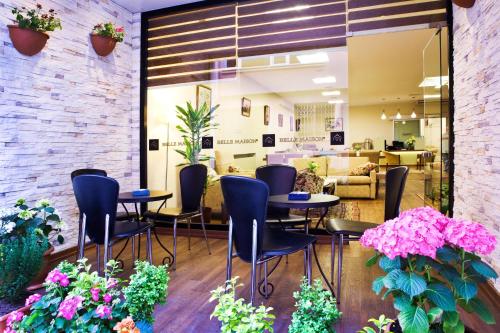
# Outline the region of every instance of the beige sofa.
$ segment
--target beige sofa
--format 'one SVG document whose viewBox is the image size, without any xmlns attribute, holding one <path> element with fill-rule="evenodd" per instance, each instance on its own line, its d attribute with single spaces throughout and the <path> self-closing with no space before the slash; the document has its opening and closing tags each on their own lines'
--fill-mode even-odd
<svg viewBox="0 0 500 333">
<path fill-rule="evenodd" d="M 290 164 L 300 171 L 307 168 L 309 162 L 315 162 L 319 165 L 316 174 L 326 179 L 331 178 L 335 179 L 337 183 L 335 191 L 335 195 L 344 198 L 365 198 L 376 199 L 376 185 L 377 179 L 376 174 L 376 170 L 372 170 L 368 176 L 349 176 L 349 171 L 354 168 L 369 162 L 368 156 L 362 157 L 344 157 L 332 156 L 324 157 L 300 158 L 290 159 Z"/>
</svg>

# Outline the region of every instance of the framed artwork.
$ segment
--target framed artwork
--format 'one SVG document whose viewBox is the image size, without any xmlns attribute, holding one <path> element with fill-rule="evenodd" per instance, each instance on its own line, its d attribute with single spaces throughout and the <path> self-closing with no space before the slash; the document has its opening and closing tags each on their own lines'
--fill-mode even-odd
<svg viewBox="0 0 500 333">
<path fill-rule="evenodd" d="M 301 123 L 300 117 L 299 119 L 298 117 L 295 121 L 295 129 L 298 133 L 300 131 Z"/>
<path fill-rule="evenodd" d="M 251 100 L 245 97 L 242 98 L 241 113 L 242 115 L 248 117 L 250 117 L 251 107 Z"/>
<path fill-rule="evenodd" d="M 294 130 L 294 121 L 293 116 L 290 116 L 289 121 L 290 131 L 293 132 Z"/>
<path fill-rule="evenodd" d="M 283 127 L 283 114 L 278 114 L 278 127 Z"/>
<path fill-rule="evenodd" d="M 197 85 L 196 88 L 196 107 L 199 108 L 204 104 L 206 104 L 208 108 L 211 108 L 211 88 L 208 87 L 203 85 Z"/>
<path fill-rule="evenodd" d="M 265 105 L 264 108 L 264 125 L 268 126 L 270 121 L 270 109 L 269 105 Z"/>
<path fill-rule="evenodd" d="M 331 132 L 330 135 L 330 145 L 344 145 L 345 140 L 343 131 L 339 131 L 341 132 Z"/>
<path fill-rule="evenodd" d="M 325 131 L 343 131 L 343 118 L 325 118 Z"/>
</svg>

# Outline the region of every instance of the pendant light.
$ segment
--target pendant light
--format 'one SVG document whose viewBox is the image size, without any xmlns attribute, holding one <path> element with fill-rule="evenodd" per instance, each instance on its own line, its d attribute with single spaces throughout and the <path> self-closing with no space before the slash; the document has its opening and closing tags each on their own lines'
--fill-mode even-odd
<svg viewBox="0 0 500 333">
<path fill-rule="evenodd" d="M 398 120 L 402 118 L 401 114 L 400 113 L 399 108 L 396 116 L 396 120 L 397 118 Z"/>
<path fill-rule="evenodd" d="M 381 120 L 386 120 L 387 118 L 386 113 L 385 115 L 385 111 L 384 109 L 381 116 Z"/>
<path fill-rule="evenodd" d="M 411 118 L 414 119 L 417 117 L 416 112 L 415 114 L 415 110 L 413 107 L 413 112 L 411 114 Z"/>
</svg>

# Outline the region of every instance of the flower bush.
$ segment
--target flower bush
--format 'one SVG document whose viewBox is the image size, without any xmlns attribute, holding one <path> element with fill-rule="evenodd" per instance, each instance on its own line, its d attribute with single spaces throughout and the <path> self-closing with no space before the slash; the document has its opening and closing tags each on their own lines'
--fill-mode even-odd
<svg viewBox="0 0 500 333">
<path fill-rule="evenodd" d="M 422 207 L 403 212 L 399 217 L 388 221 L 378 227 L 365 232 L 360 241 L 363 246 L 374 248 L 377 252 L 366 264 L 370 266 L 378 262 L 387 275 L 379 277 L 373 282 L 372 288 L 378 295 L 385 287 L 387 290 L 383 297 L 394 296 L 394 307 L 399 311 L 398 320 L 405 333 L 443 332 L 447 333 L 464 332 L 464 327 L 457 309 L 457 305 L 468 312 L 475 312 L 484 321 L 489 324 L 495 323 L 493 316 L 483 303 L 477 298 L 478 284 L 486 282 L 490 278 L 497 278 L 496 272 L 477 255 L 489 255 L 496 247 L 496 240 L 483 225 L 466 220 L 449 218 L 429 207 Z"/>
<path fill-rule="evenodd" d="M 56 13 L 54 9 L 49 9 L 48 12 L 42 12 L 42 4 L 37 4 L 35 9 L 28 9 L 25 7 L 21 7 L 20 9 L 16 7 L 12 9 L 12 14 L 15 15 L 15 20 L 20 28 L 29 29 L 36 31 L 42 32 L 53 31 L 56 29 L 62 29 L 61 23 L 59 18 L 56 18 Z"/>
<path fill-rule="evenodd" d="M 312 285 L 308 284 L 304 277 L 301 287 L 301 290 L 294 293 L 296 311 L 292 315 L 292 319 L 288 333 L 326 333 L 335 332 L 332 325 L 341 317 L 342 313 L 338 311 L 336 301 L 330 292 L 324 289 L 320 279 L 316 279 Z"/>
<path fill-rule="evenodd" d="M 238 277 L 236 277 L 231 280 L 226 282 L 226 286 L 222 286 L 211 292 L 210 302 L 214 301 L 218 301 L 210 318 L 216 317 L 221 323 L 221 333 L 262 333 L 266 332 L 270 333 L 274 332 L 273 327 L 275 316 L 271 314 L 272 308 L 267 308 L 262 305 L 257 308 L 246 302 L 242 298 L 235 300 L 235 290 Z"/>
<path fill-rule="evenodd" d="M 114 261 L 108 262 L 106 272 L 108 277 L 101 277 L 95 272 L 90 272 L 90 265 L 86 265 L 86 259 L 82 259 L 76 264 L 72 264 L 65 261 L 61 263 L 52 271 L 48 275 L 44 284 L 46 291 L 45 295 L 41 296 L 37 294 L 28 297 L 25 304 L 30 306 L 31 313 L 27 315 L 17 312 L 10 315 L 7 324 L 7 332 L 97 332 L 140 332 L 136 326 L 142 318 L 149 318 L 152 314 L 153 306 L 147 306 L 142 309 L 133 308 L 135 302 L 131 302 L 122 290 L 124 282 L 116 277 L 118 264 Z M 165 266 L 156 267 L 144 262 L 137 262 L 138 268 L 137 273 L 132 275 L 129 286 L 138 293 L 148 294 L 151 283 L 146 279 L 160 275 L 161 279 L 155 279 L 157 284 L 163 283 L 162 288 L 155 284 L 154 295 L 150 295 L 156 302 L 165 302 L 168 277 Z"/>
<path fill-rule="evenodd" d="M 94 34 L 105 37 L 110 37 L 117 41 L 118 42 L 123 42 L 125 35 L 125 31 L 123 27 L 116 27 L 110 22 L 106 23 L 100 23 L 94 26 L 93 30 L 93 34 Z"/>
</svg>

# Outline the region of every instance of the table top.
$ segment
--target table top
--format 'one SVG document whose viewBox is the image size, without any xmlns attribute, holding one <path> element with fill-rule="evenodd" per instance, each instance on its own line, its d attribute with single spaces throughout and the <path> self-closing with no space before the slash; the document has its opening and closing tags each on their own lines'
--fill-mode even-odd
<svg viewBox="0 0 500 333">
<path fill-rule="evenodd" d="M 296 208 L 300 209 L 313 208 L 324 208 L 336 205 L 340 202 L 340 198 L 336 196 L 332 195 L 322 194 L 312 194 L 309 200 L 288 200 L 288 194 L 283 195 L 278 195 L 270 196 L 268 202 L 269 206 L 281 208 Z"/>
<path fill-rule="evenodd" d="M 156 201 L 165 200 L 170 198 L 174 195 L 170 192 L 157 190 L 150 190 L 150 194 L 142 196 L 134 196 L 132 192 L 123 192 L 119 194 L 118 203 L 140 203 Z"/>
</svg>

